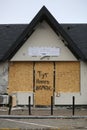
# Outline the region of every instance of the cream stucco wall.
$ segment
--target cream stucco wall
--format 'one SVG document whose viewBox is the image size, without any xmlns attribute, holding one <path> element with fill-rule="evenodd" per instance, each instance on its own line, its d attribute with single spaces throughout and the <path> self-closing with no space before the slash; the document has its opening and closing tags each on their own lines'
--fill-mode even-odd
<svg viewBox="0 0 87 130">
<path fill-rule="evenodd" d="M 11 60 L 12 61 L 39 61 L 41 60 L 46 61 L 50 60 L 48 61 L 76 61 L 77 59 L 75 57 L 65 45 L 62 41 L 60 36 L 58 37 L 55 33 L 45 21 L 44 22 L 40 24 L 37 26 L 35 31 L 24 44 L 20 49 Z M 59 56 L 55 56 L 45 57 L 43 58 L 39 56 L 29 56 L 29 51 L 28 53 L 29 47 L 53 47 L 60 48 L 60 52 Z"/>
</svg>

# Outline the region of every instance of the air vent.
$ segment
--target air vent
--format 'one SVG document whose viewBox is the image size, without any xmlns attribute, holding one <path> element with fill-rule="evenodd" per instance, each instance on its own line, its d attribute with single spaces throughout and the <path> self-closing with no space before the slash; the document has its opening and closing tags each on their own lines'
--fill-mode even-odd
<svg viewBox="0 0 87 130">
<path fill-rule="evenodd" d="M 7 95 L 0 95 L 0 104 L 3 105 L 8 104 L 9 98 L 9 96 Z"/>
<path fill-rule="evenodd" d="M 3 101 L 3 97 L 4 96 L 0 95 L 0 105 Z"/>
</svg>

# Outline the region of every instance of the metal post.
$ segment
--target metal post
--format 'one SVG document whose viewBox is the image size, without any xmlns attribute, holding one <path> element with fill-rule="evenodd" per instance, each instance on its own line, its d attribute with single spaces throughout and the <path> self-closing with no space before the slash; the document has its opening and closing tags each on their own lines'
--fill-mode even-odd
<svg viewBox="0 0 87 130">
<path fill-rule="evenodd" d="M 51 115 L 53 115 L 53 96 L 51 96 Z"/>
<path fill-rule="evenodd" d="M 9 106 L 8 115 L 12 114 L 11 113 L 12 105 L 12 96 L 9 96 Z"/>
<path fill-rule="evenodd" d="M 29 115 L 31 115 L 31 97 L 29 95 Z"/>
<path fill-rule="evenodd" d="M 72 115 L 76 114 L 75 113 L 75 96 L 73 96 L 72 99 Z"/>
</svg>

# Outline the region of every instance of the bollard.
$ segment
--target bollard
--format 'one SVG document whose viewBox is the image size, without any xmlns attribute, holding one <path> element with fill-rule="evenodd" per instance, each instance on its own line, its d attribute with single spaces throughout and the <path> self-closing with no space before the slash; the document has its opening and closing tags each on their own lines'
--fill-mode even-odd
<svg viewBox="0 0 87 130">
<path fill-rule="evenodd" d="M 73 96 L 72 99 L 72 115 L 76 114 L 75 113 L 75 96 Z"/>
<path fill-rule="evenodd" d="M 29 95 L 29 115 L 31 115 L 31 97 Z"/>
<path fill-rule="evenodd" d="M 12 96 L 9 96 L 9 106 L 8 115 L 12 114 L 11 113 L 12 105 Z"/>
<path fill-rule="evenodd" d="M 53 96 L 51 96 L 51 115 L 53 115 Z"/>
</svg>

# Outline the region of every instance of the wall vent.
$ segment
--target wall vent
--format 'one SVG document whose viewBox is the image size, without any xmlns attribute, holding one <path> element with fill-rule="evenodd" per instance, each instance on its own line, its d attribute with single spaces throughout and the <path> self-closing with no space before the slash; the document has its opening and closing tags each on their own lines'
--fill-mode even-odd
<svg viewBox="0 0 87 130">
<path fill-rule="evenodd" d="M 7 95 L 0 95 L 0 103 L 1 105 L 5 105 L 8 104 L 9 100 L 9 96 Z"/>
</svg>

